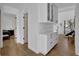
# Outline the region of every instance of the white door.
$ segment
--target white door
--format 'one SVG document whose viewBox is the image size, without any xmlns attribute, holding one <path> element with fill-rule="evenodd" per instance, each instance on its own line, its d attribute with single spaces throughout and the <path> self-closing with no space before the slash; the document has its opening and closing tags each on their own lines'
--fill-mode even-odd
<svg viewBox="0 0 79 59">
<path fill-rule="evenodd" d="M 28 14 L 25 14 L 24 17 L 24 43 L 28 43 Z"/>
</svg>

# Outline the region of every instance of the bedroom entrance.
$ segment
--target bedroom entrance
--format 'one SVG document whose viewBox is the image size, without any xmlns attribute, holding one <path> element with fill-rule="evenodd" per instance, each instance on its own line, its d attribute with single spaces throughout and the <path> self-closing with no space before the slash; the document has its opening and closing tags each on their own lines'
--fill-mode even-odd
<svg viewBox="0 0 79 59">
<path fill-rule="evenodd" d="M 3 34 L 3 40 L 6 36 L 8 38 L 12 36 L 16 37 L 15 36 L 16 24 L 16 16 L 12 14 L 4 13 L 3 16 L 3 21 L 2 19 L 3 25 L 2 24 Z"/>
<path fill-rule="evenodd" d="M 15 38 L 15 33 L 16 27 L 16 23 L 15 19 L 16 21 L 16 16 L 11 14 L 7 14 L 5 13 L 3 14 L 3 18 L 2 23 L 3 21 L 2 26 L 3 36 L 3 40 L 10 39 L 10 37 Z"/>
<path fill-rule="evenodd" d="M 2 21 L 2 27 L 1 25 L 2 29 L 2 33 L 3 47 L 1 49 L 1 55 L 11 55 L 9 54 L 13 55 L 17 52 L 15 51 L 14 50 L 16 46 L 16 15 L 8 13 L 3 12 L 2 14 L 2 18 L 1 23 Z M 11 52 L 12 52 L 12 53 L 11 54 Z"/>
</svg>

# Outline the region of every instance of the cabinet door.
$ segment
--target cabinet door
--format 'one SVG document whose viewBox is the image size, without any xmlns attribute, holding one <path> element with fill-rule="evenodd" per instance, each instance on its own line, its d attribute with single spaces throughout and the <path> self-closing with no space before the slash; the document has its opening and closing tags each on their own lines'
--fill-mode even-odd
<svg viewBox="0 0 79 59">
<path fill-rule="evenodd" d="M 58 20 L 58 9 L 56 5 L 51 3 L 49 3 L 48 6 L 48 21 L 55 22 L 59 21 Z"/>
<path fill-rule="evenodd" d="M 58 21 L 58 10 L 57 6 L 53 4 L 53 21 L 57 23 Z"/>
</svg>

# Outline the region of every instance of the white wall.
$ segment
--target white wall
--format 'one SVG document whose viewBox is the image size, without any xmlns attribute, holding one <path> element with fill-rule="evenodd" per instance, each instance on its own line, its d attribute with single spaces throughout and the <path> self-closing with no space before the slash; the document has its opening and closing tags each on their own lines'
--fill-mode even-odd
<svg viewBox="0 0 79 59">
<path fill-rule="evenodd" d="M 17 17 L 17 24 L 16 22 L 17 26 L 16 32 L 18 32 L 17 35 L 17 42 L 23 44 L 24 44 L 24 38 L 23 40 L 24 36 L 24 28 L 23 30 L 24 24 L 23 13 L 22 14 L 20 10 Z"/>
<path fill-rule="evenodd" d="M 59 11 L 58 16 L 58 18 L 59 30 L 58 29 L 59 34 L 64 34 L 64 20 L 67 20 L 74 19 L 75 8 L 73 7 L 72 9 L 66 8 L 64 8 L 64 10 Z M 62 25 L 63 26 L 60 26 L 60 22 Z M 63 8 L 62 7 L 62 9 L 63 9 Z M 66 9 L 66 10 L 65 11 L 65 9 Z M 67 9 L 68 9 L 68 10 L 67 11 Z"/>
<path fill-rule="evenodd" d="M 47 7 L 46 6 L 47 6 L 47 4 L 42 4 L 42 3 L 39 3 L 39 4 L 28 4 L 27 8 L 24 10 L 28 12 L 28 47 L 29 47 L 29 49 L 33 50 L 34 52 L 39 53 L 39 50 L 40 50 L 40 45 L 41 45 L 39 38 L 40 35 L 39 35 L 39 21 L 44 20 L 44 21 L 47 21 L 47 13 L 46 13 Z M 27 9 L 28 8 L 28 9 Z"/>
<path fill-rule="evenodd" d="M 2 17 L 1 8 L 0 10 L 0 48 L 4 47 L 3 46 L 2 38 L 2 34 L 1 23 L 1 15 Z"/>
<path fill-rule="evenodd" d="M 3 30 L 14 30 L 16 25 L 15 24 L 15 16 L 10 14 L 4 14 L 3 18 L 2 22 L 3 20 L 3 24 L 2 27 L 3 25 Z"/>
<path fill-rule="evenodd" d="M 76 55 L 79 55 L 79 4 L 77 4 L 75 11 L 76 18 L 75 23 L 75 51 Z"/>
<path fill-rule="evenodd" d="M 38 47 L 38 41 L 39 37 L 37 36 L 39 35 L 38 28 L 39 30 L 38 25 L 38 21 L 39 17 L 38 10 L 38 4 L 30 4 L 29 8 L 28 19 L 28 42 L 29 46 L 28 47 L 37 53 L 39 53 L 38 49 L 37 45 Z"/>
<path fill-rule="evenodd" d="M 38 5 L 39 17 L 39 22 L 46 22 L 48 18 L 46 17 L 48 16 L 47 13 L 47 3 L 39 3 Z"/>
<path fill-rule="evenodd" d="M 2 39 L 3 35 L 3 30 L 2 32 L 3 28 L 2 30 L 2 24 L 3 14 L 2 7 L 1 9 L 1 22 L 0 33 L 1 31 L 0 35 L 1 33 L 0 38 L 0 48 L 4 47 L 3 46 L 3 37 Z"/>
<path fill-rule="evenodd" d="M 14 15 L 17 15 L 18 13 L 18 9 L 14 8 L 10 6 L 4 6 L 2 7 L 5 14 L 6 13 Z"/>
<path fill-rule="evenodd" d="M 21 21 L 17 21 L 21 24 L 17 24 L 21 27 L 19 27 L 20 31 L 21 36 L 20 34 L 20 39 L 17 39 L 20 41 L 24 43 L 23 41 L 25 40 L 23 40 L 24 34 L 23 36 L 24 32 L 23 28 L 24 26 L 24 21 L 23 23 L 24 19 L 22 18 L 20 18 L 21 17 L 23 17 L 24 13 L 28 13 L 28 45 L 29 49 L 33 50 L 34 52 L 39 53 L 40 48 L 41 44 L 39 38 L 40 34 L 39 36 L 39 21 L 43 20 L 41 21 L 47 21 L 47 12 L 46 14 L 47 10 L 47 4 L 45 3 L 46 4 L 41 3 L 37 4 L 38 3 L 34 4 L 30 3 L 32 4 L 26 4 L 25 7 L 24 5 L 20 11 L 21 15 L 20 13 L 20 17 L 19 17 L 20 19 L 19 20 Z"/>
</svg>

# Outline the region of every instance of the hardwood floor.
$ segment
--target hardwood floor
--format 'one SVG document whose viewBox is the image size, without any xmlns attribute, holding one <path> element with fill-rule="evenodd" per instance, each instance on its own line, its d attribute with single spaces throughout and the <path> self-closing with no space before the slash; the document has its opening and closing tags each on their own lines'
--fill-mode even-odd
<svg viewBox="0 0 79 59">
<path fill-rule="evenodd" d="M 75 56 L 75 51 L 74 40 L 71 36 L 68 41 L 68 37 L 64 37 L 62 34 L 59 38 L 59 40 L 58 44 L 46 55 L 53 56 L 51 55 L 56 56 Z"/>
<path fill-rule="evenodd" d="M 28 49 L 27 44 L 22 45 L 20 44 L 16 44 L 15 40 L 12 38 L 11 38 L 7 40 L 4 40 L 4 48 L 1 49 L 1 55 L 4 56 L 37 56 L 39 54 L 36 54 L 32 51 Z"/>
<path fill-rule="evenodd" d="M 0 57 L 1 55 L 1 48 L 0 50 Z"/>
<path fill-rule="evenodd" d="M 4 56 L 42 56 L 42 54 L 36 54 L 32 51 L 28 49 L 27 44 L 22 45 L 20 44 L 16 44 L 15 40 L 13 40 L 15 39 L 11 37 L 10 39 L 6 40 L 4 40 L 4 48 L 1 49 L 1 55 Z M 60 36 L 59 41 L 59 43 L 46 55 L 49 56 L 75 56 L 75 52 L 74 47 L 73 38 L 70 38 L 69 40 L 65 37 L 64 36 Z"/>
</svg>

